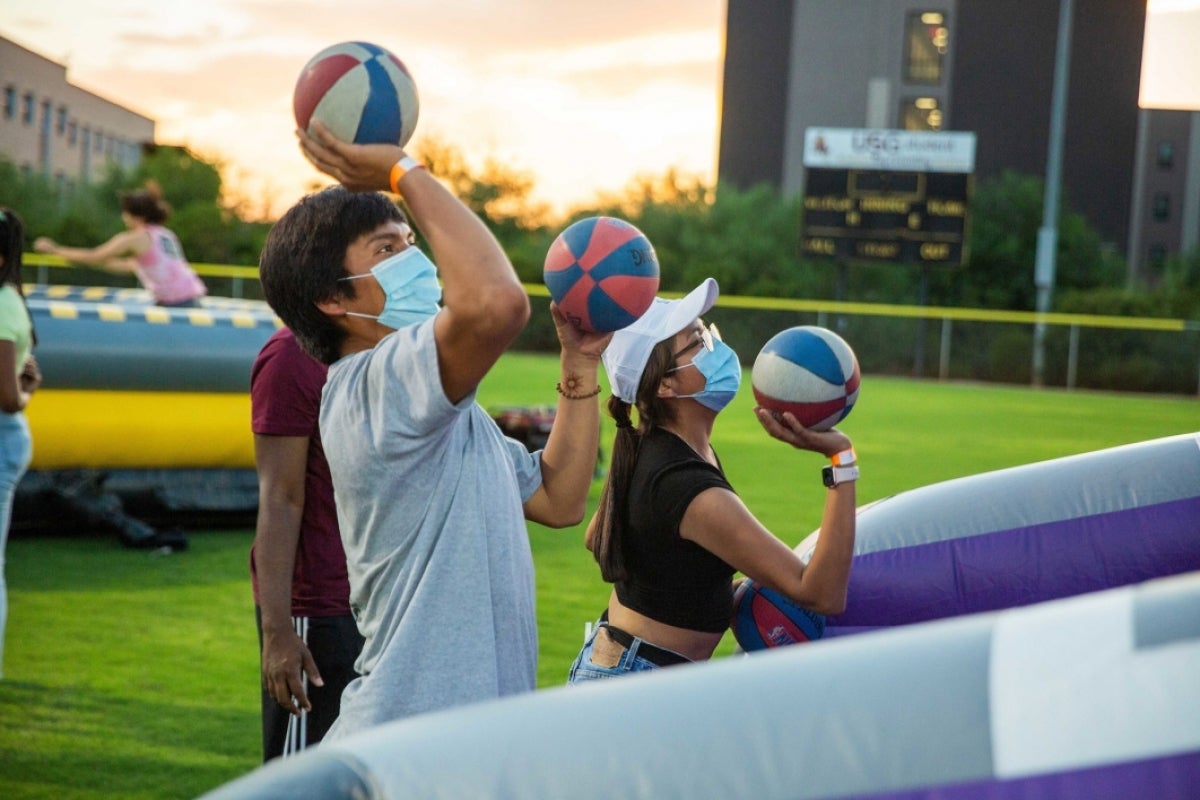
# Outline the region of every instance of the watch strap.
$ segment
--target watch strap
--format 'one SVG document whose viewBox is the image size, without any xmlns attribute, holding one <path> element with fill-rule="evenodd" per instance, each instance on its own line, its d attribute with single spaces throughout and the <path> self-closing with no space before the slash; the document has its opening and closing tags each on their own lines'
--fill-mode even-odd
<svg viewBox="0 0 1200 800">
<path fill-rule="evenodd" d="M 855 465 L 841 467 L 829 465 L 823 468 L 822 473 L 823 482 L 826 487 L 832 488 L 844 483 L 858 480 L 860 474 L 859 467 Z"/>
</svg>

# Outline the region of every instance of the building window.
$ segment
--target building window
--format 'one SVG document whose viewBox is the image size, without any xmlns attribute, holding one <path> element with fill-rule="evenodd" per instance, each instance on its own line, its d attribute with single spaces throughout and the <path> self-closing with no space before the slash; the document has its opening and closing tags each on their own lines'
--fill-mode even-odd
<svg viewBox="0 0 1200 800">
<path fill-rule="evenodd" d="M 68 115 L 67 106 L 58 106 L 56 121 L 56 133 L 61 136 L 66 132 Z"/>
<path fill-rule="evenodd" d="M 67 130 L 68 145 L 73 147 L 77 144 L 78 138 L 78 126 L 76 120 L 72 120 L 68 123 Z"/>
<path fill-rule="evenodd" d="M 945 22 L 945 13 L 936 11 L 909 12 L 906 25 L 904 52 L 905 53 L 904 78 L 908 83 L 929 84 L 935 85 L 942 83 L 943 73 L 943 62 L 948 49 L 949 32 Z"/>
<path fill-rule="evenodd" d="M 17 92 L 14 86 L 7 86 L 5 90 L 4 111 L 4 115 L 6 119 L 11 119 L 16 116 L 17 110 Z"/>
<path fill-rule="evenodd" d="M 98 153 L 102 151 L 103 147 L 103 142 L 104 136 L 102 131 L 98 130 L 95 133 L 93 140 L 93 150 Z"/>
<path fill-rule="evenodd" d="M 1160 169 L 1168 170 L 1173 166 L 1174 154 L 1174 147 L 1172 142 L 1168 141 L 1163 141 L 1158 144 L 1156 161 L 1157 165 Z"/>
<path fill-rule="evenodd" d="M 1164 192 L 1160 192 L 1155 194 L 1152 206 L 1152 215 L 1155 221 L 1167 221 L 1170 217 L 1170 195 Z"/>
<path fill-rule="evenodd" d="M 933 97 L 918 97 L 903 99 L 899 110 L 900 122 L 899 127 L 904 130 L 923 131 L 941 131 L 943 123 L 943 114 L 938 99 Z"/>
<path fill-rule="evenodd" d="M 33 124 L 35 112 L 35 99 L 33 93 L 29 92 L 24 94 L 23 99 L 22 118 L 22 122 L 27 125 Z"/>
<path fill-rule="evenodd" d="M 1167 249 L 1165 245 L 1161 244 L 1154 244 L 1149 247 L 1148 252 L 1148 260 L 1149 266 L 1156 268 L 1162 268 L 1165 263 L 1167 256 Z"/>
</svg>

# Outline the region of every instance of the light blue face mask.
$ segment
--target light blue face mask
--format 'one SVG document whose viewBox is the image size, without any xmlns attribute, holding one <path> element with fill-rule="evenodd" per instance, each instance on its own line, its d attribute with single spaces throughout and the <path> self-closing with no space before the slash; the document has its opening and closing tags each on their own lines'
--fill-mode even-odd
<svg viewBox="0 0 1200 800">
<path fill-rule="evenodd" d="M 372 319 L 390 328 L 397 329 L 424 321 L 437 314 L 442 293 L 438 282 L 436 266 L 418 247 L 410 246 L 400 252 L 376 264 L 369 274 L 375 277 L 385 294 L 384 309 L 379 316 L 347 311 L 346 315 Z M 353 280 L 369 277 L 365 274 L 345 277 L 338 280 Z"/>
<path fill-rule="evenodd" d="M 671 369 L 669 373 L 694 365 L 706 380 L 705 388 L 700 392 L 688 395 L 676 395 L 677 398 L 692 398 L 706 407 L 719 413 L 735 396 L 740 386 L 742 375 L 742 370 L 736 351 L 718 339 L 714 339 L 712 351 L 702 346 L 690 362 Z"/>
</svg>

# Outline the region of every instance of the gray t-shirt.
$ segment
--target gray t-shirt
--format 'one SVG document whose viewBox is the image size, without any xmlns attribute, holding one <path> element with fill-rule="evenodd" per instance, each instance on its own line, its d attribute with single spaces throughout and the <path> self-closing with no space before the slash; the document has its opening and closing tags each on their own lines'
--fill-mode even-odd
<svg viewBox="0 0 1200 800">
<path fill-rule="evenodd" d="M 452 406 L 441 387 L 432 320 L 391 333 L 370 350 L 344 357 L 330 367 L 321 402 L 320 430 L 332 476 L 351 589 L 350 602 L 365 644 L 356 667 L 362 676 L 345 688 L 339 716 L 326 741 L 415 714 L 534 689 L 536 684 L 537 640 L 532 559 L 522 505 L 541 485 L 540 456 L 504 434 L 472 395 Z"/>
</svg>

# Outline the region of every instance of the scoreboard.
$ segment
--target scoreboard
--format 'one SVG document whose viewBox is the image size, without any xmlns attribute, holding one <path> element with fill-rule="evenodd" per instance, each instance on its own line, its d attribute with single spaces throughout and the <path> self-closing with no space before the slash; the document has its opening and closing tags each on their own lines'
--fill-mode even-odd
<svg viewBox="0 0 1200 800">
<path fill-rule="evenodd" d="M 833 257 L 841 261 L 878 261 L 956 266 L 963 265 L 974 164 L 974 134 L 844 129 L 809 129 L 806 136 L 804 209 L 801 249 L 804 254 Z"/>
</svg>

